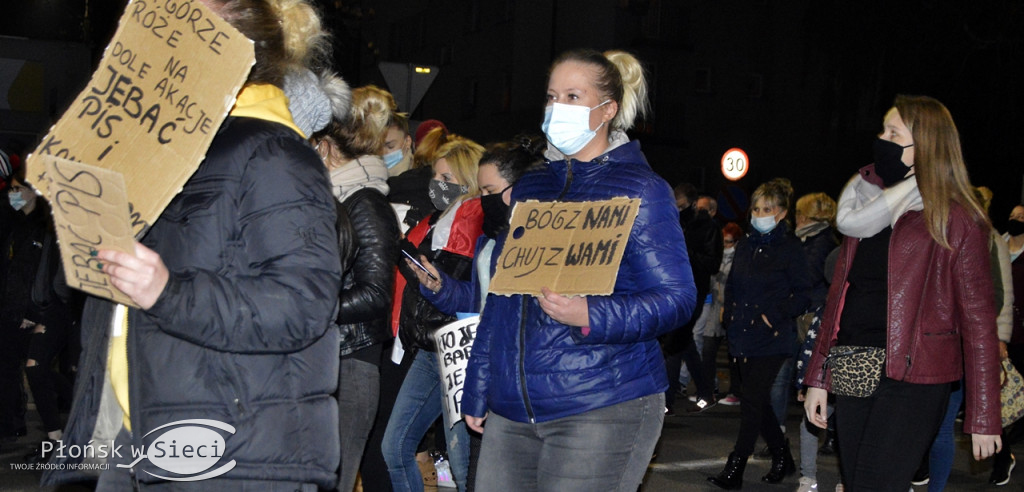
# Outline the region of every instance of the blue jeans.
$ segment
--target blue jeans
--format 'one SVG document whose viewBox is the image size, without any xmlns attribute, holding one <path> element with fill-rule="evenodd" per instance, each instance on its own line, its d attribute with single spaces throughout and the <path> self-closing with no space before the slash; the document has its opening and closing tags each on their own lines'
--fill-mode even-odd
<svg viewBox="0 0 1024 492">
<path fill-rule="evenodd" d="M 684 353 L 684 359 L 685 365 L 681 367 L 680 373 L 678 381 L 681 387 L 685 390 L 691 379 L 696 377 L 695 372 L 690 369 L 692 355 L 688 355 Z M 697 357 L 693 359 L 695 364 L 700 361 L 703 353 L 704 340 L 703 331 L 703 324 L 698 320 L 694 327 L 694 344 L 696 348 L 695 353 Z M 702 318 L 705 311 L 701 311 Z M 688 351 L 692 348 L 689 346 Z M 707 304 L 704 308 L 707 309 Z M 698 371 L 702 369 L 701 366 Z"/>
<path fill-rule="evenodd" d="M 659 437 L 663 423 L 664 394 L 659 393 L 571 416 L 535 424 L 514 422 L 492 412 L 488 415 L 477 469 L 476 492 L 524 492 L 537 491 L 570 492 L 612 491 L 635 492 L 641 483 Z"/>
<path fill-rule="evenodd" d="M 795 356 L 786 359 L 783 363 L 772 385 L 771 392 L 771 405 L 780 427 L 784 427 L 793 387 L 795 359 Z"/>
<path fill-rule="evenodd" d="M 443 412 L 443 397 L 439 364 L 435 352 L 419 349 L 410 367 L 400 390 L 385 431 L 382 448 L 394 492 L 423 491 L 423 480 L 415 459 L 417 446 L 431 425 Z M 459 491 L 465 490 L 469 459 L 469 437 L 464 421 L 460 421 L 452 427 L 445 417 L 445 436 L 448 447 L 448 456 L 453 476 Z"/>
<path fill-rule="evenodd" d="M 929 452 L 929 470 L 930 474 L 928 488 L 929 492 L 937 492 L 943 490 L 948 480 L 953 464 L 955 454 L 954 421 L 963 399 L 963 382 L 961 381 L 956 390 L 950 393 L 949 402 L 946 408 L 946 412 Z"/>
</svg>

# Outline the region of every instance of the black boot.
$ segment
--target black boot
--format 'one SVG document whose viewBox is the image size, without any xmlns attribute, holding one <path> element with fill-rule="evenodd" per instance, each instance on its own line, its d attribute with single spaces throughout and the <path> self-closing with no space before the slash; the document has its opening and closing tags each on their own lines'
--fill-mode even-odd
<svg viewBox="0 0 1024 492">
<path fill-rule="evenodd" d="M 790 451 L 788 439 L 783 447 L 771 447 L 772 459 L 770 470 L 766 475 L 762 477 L 762 481 L 773 484 L 781 482 L 785 477 L 793 474 L 796 470 L 795 462 Z"/>
<path fill-rule="evenodd" d="M 707 477 L 707 480 L 720 488 L 728 490 L 737 490 L 742 488 L 742 479 L 748 457 L 739 455 L 733 451 L 729 456 L 724 469 L 717 476 Z"/>
</svg>

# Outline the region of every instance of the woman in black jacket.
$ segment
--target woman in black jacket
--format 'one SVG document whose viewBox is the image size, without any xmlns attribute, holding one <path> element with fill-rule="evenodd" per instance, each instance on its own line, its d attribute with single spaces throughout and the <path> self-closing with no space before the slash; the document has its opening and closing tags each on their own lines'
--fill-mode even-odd
<svg viewBox="0 0 1024 492">
<path fill-rule="evenodd" d="M 397 107 L 390 93 L 374 86 L 367 86 L 352 90 L 350 110 L 343 120 L 336 119 L 311 138 L 330 172 L 332 191 L 339 204 L 339 245 L 343 275 L 337 320 L 341 338 L 340 353 L 341 358 L 338 393 L 341 452 L 341 471 L 337 491 L 351 491 L 354 486 L 361 459 L 376 415 L 380 391 L 380 367 L 383 343 L 391 338 L 389 318 L 400 233 L 396 216 L 385 196 L 388 191 L 386 166 L 379 156 L 390 121 Z"/>
<path fill-rule="evenodd" d="M 10 225 L 0 233 L 0 326 L 2 352 L 2 382 L 4 435 L 16 434 L 25 427 L 23 417 L 25 409 L 21 363 L 25 367 L 24 377 L 28 380 L 36 408 L 42 420 L 47 440 L 52 442 L 62 438 L 62 424 L 59 417 L 58 398 L 68 402 L 71 396 L 71 383 L 52 369 L 53 363 L 71 336 L 73 319 L 70 290 L 65 282 L 48 205 L 24 181 L 24 167 L 16 170 L 4 195 L 14 211 Z M 46 458 L 39 446 L 25 458 L 34 463 Z"/>
<path fill-rule="evenodd" d="M 726 284 L 723 322 L 727 327 L 730 355 L 738 364 L 741 382 L 741 423 L 735 446 L 722 472 L 707 479 L 723 489 L 739 489 L 742 485 L 742 477 L 748 457 L 752 454 L 758 434 L 763 436 L 771 452 L 772 460 L 770 472 L 762 477 L 763 482 L 777 483 L 795 471 L 795 464 L 770 402 L 772 384 L 784 362 L 794 354 L 796 342 L 796 317 L 805 312 L 809 302 L 810 281 L 805 257 L 800 242 L 793 236 L 785 220 L 793 191 L 787 180 L 776 179 L 760 185 L 752 195 L 751 220 L 752 231 L 737 244 L 732 269 Z"/>
<path fill-rule="evenodd" d="M 828 284 L 831 280 L 832 272 L 825 269 L 826 259 L 831 252 L 840 245 L 835 231 L 836 201 L 824 193 L 819 192 L 801 196 L 796 203 L 796 228 L 794 232 L 803 245 L 809 268 L 812 281 L 812 309 L 824 304 L 828 289 Z"/>
<path fill-rule="evenodd" d="M 341 278 L 335 223 L 336 211 L 324 165 L 293 121 L 281 85 L 289 65 L 307 58 L 287 41 L 314 42 L 322 27 L 313 7 L 305 0 L 284 3 L 267 0 L 207 0 L 203 2 L 256 43 L 256 62 L 227 119 L 221 125 L 198 169 L 135 247 L 135 256 L 105 249 L 97 254 L 113 285 L 130 297 L 140 308 L 129 308 L 90 298 L 82 322 L 84 346 L 73 409 L 63 443 L 70 446 L 108 443 L 113 430 L 122 455 L 109 457 L 97 488 L 101 490 L 127 490 L 162 481 L 167 472 L 149 459 L 136 460 L 124 451 L 153 451 L 154 441 L 197 428 L 216 435 L 219 456 L 201 483 L 204 489 L 304 489 L 335 486 L 339 455 L 337 418 L 338 336 L 332 325 Z M 85 478 L 70 453 L 44 475 L 44 482 Z M 185 478 L 204 478 L 188 472 Z"/>
</svg>

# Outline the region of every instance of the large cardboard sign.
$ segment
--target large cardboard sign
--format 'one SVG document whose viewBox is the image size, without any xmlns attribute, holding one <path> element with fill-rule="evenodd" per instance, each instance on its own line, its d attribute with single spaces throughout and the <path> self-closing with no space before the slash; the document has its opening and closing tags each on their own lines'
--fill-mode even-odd
<svg viewBox="0 0 1024 492">
<path fill-rule="evenodd" d="M 48 196 L 45 161 L 40 157 L 52 156 L 93 165 L 123 174 L 130 205 L 131 230 L 139 237 L 157 217 L 197 168 L 218 128 L 230 109 L 254 62 L 253 43 L 198 1 L 176 0 L 134 0 L 128 4 L 116 32 L 90 82 L 27 160 L 27 180 L 44 196 Z"/>
<path fill-rule="evenodd" d="M 640 199 L 614 198 L 606 201 L 578 202 L 547 202 L 529 201 L 517 203 L 511 217 L 509 234 L 497 263 L 497 271 L 490 284 L 489 292 L 503 295 L 520 294 L 540 295 L 542 286 L 562 295 L 606 295 L 612 293 L 623 253 L 640 206 Z"/>
<path fill-rule="evenodd" d="M 128 218 L 129 208 L 123 176 L 117 172 L 47 155 L 39 157 L 45 163 L 47 186 L 58 240 L 61 246 L 62 260 L 68 285 L 91 294 L 136 307 L 130 299 L 111 284 L 108 275 L 101 271 L 102 263 L 94 256 L 99 249 L 109 249 L 134 254 L 134 241 Z"/>
<path fill-rule="evenodd" d="M 437 353 L 442 381 L 442 388 L 444 400 L 444 410 L 449 418 L 448 422 L 453 425 L 462 419 L 461 410 L 461 402 L 467 366 L 480 317 L 476 315 L 446 325 L 436 330 L 432 335 Z"/>
</svg>

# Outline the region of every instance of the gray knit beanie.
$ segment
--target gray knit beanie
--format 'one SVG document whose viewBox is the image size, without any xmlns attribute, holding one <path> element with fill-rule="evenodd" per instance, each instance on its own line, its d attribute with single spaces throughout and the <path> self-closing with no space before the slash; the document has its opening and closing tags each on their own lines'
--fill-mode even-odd
<svg viewBox="0 0 1024 492">
<path fill-rule="evenodd" d="M 289 100 L 289 107 L 294 123 L 307 137 L 326 127 L 331 120 L 332 114 L 332 108 L 331 101 L 321 87 L 319 78 L 311 71 L 307 69 L 289 71 L 285 76 L 283 89 Z"/>
</svg>

